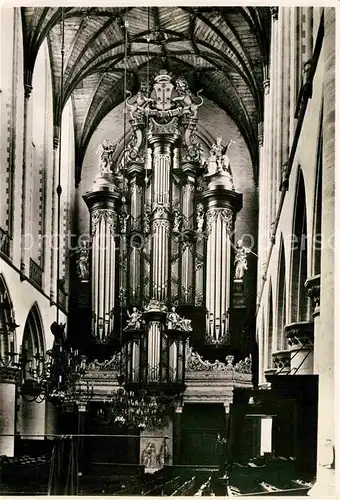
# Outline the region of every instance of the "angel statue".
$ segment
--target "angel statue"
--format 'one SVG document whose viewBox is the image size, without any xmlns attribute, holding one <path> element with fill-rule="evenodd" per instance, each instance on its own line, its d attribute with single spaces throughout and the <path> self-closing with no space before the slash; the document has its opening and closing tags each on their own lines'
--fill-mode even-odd
<svg viewBox="0 0 340 500">
<path fill-rule="evenodd" d="M 218 137 L 215 144 L 213 144 L 210 150 L 210 155 L 208 159 L 205 164 L 207 170 L 206 177 L 210 177 L 214 175 L 218 174 L 222 176 L 227 177 L 227 181 L 229 186 L 231 190 L 235 190 L 234 186 L 232 173 L 231 169 L 230 160 L 228 156 L 228 151 L 231 144 L 236 143 L 231 139 L 226 146 L 222 146 L 222 138 Z"/>
<path fill-rule="evenodd" d="M 141 321 L 142 315 L 141 311 L 138 310 L 137 307 L 133 307 L 133 309 L 131 315 L 129 311 L 127 311 L 127 312 L 129 319 L 128 323 L 127 324 L 124 329 L 125 330 L 139 330 L 141 327 Z"/>
<path fill-rule="evenodd" d="M 234 279 L 237 280 L 242 280 L 245 272 L 248 268 L 247 263 L 247 254 L 251 252 L 249 248 L 244 246 L 242 241 L 241 239 L 237 241 L 235 249 L 235 275 Z"/>
<path fill-rule="evenodd" d="M 117 147 L 117 144 L 113 144 L 106 140 L 100 144 L 97 150 L 99 157 L 99 162 L 100 176 L 108 173 L 112 173 L 113 169 L 113 157 Z"/>
<path fill-rule="evenodd" d="M 79 249 L 78 250 L 79 256 L 78 254 L 77 265 L 77 273 L 79 277 L 82 281 L 88 281 L 89 279 L 89 249 L 88 245 L 86 241 L 81 241 L 81 245 Z"/>
</svg>

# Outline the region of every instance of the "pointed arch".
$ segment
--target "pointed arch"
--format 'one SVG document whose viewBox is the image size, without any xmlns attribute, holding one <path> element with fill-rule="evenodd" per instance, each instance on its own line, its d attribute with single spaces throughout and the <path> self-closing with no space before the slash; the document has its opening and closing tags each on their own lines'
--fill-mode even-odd
<svg viewBox="0 0 340 500">
<path fill-rule="evenodd" d="M 285 251 L 284 238 L 281 232 L 279 255 L 278 270 L 277 297 L 277 341 L 276 350 L 282 350 L 286 349 L 287 345 L 287 341 L 284 329 L 286 322 L 286 272 Z"/>
<path fill-rule="evenodd" d="M 28 356 L 32 356 L 37 353 L 42 354 L 45 352 L 45 341 L 44 334 L 43 325 L 39 308 L 37 303 L 34 303 L 29 312 L 26 321 L 24 329 L 22 344 L 25 349 L 26 349 Z"/>
<path fill-rule="evenodd" d="M 301 168 L 299 168 L 297 179 L 295 206 L 293 222 L 293 228 L 291 242 L 292 246 L 291 273 L 290 304 L 291 318 L 291 322 L 303 321 L 308 319 L 308 297 L 304 285 L 307 278 L 307 226 L 306 205 L 305 184 Z"/>
<path fill-rule="evenodd" d="M 10 296 L 9 290 L 4 276 L 0 273 L 0 353 L 1 359 L 4 359 L 6 363 L 9 351 L 16 352 L 17 347 L 16 342 L 15 326 L 16 326 L 14 315 L 13 306 Z"/>
</svg>

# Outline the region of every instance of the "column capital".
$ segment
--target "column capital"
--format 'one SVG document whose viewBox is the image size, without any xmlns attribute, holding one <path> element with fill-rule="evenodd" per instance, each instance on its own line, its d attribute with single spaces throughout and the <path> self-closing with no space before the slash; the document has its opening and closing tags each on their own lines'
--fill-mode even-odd
<svg viewBox="0 0 340 500">
<path fill-rule="evenodd" d="M 175 408 L 175 413 L 178 414 L 182 414 L 183 412 L 184 405 L 180 405 L 176 407 Z"/>
<path fill-rule="evenodd" d="M 305 349 L 309 350 L 313 348 L 314 342 L 314 323 L 307 321 L 301 321 L 288 324 L 284 328 L 288 342 L 289 348 L 290 350 Z"/>
<path fill-rule="evenodd" d="M 310 299 L 314 310 L 313 311 L 312 315 L 313 319 L 316 316 L 320 315 L 320 274 L 318 274 L 306 280 L 305 285 L 306 290 L 307 288 L 307 294 L 309 298 Z"/>
<path fill-rule="evenodd" d="M 10 366 L 0 366 L 0 383 L 16 383 L 18 375 L 19 375 L 19 371 L 17 368 Z"/>
<path fill-rule="evenodd" d="M 280 373 L 284 374 L 290 371 L 290 365 L 291 355 L 289 350 L 284 350 L 280 351 L 277 351 L 272 353 L 272 357 L 273 363 L 276 369 L 276 373 L 280 372 Z"/>
</svg>

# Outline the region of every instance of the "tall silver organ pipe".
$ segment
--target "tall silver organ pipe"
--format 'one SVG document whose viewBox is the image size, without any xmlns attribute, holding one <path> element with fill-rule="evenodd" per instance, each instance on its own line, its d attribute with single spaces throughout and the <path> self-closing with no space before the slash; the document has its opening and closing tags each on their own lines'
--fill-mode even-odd
<svg viewBox="0 0 340 500">
<path fill-rule="evenodd" d="M 151 294 L 152 298 L 162 301 L 166 300 L 168 296 L 169 280 L 169 250 L 170 227 L 169 212 L 171 192 L 170 186 L 171 176 L 171 152 L 170 145 L 165 144 L 162 149 L 157 143 L 153 145 L 153 169 L 152 192 L 152 248 L 151 257 L 152 261 L 151 270 Z"/>
<path fill-rule="evenodd" d="M 91 191 L 87 192 L 83 197 L 90 210 L 91 222 L 92 246 L 91 290 L 92 302 L 92 333 L 101 341 L 113 332 L 114 325 L 114 312 L 116 299 L 115 295 L 116 279 L 116 247 L 117 243 L 116 238 L 117 218 L 116 205 L 119 198 L 119 194 L 115 190 L 114 182 L 112 174 L 107 173 L 97 178 Z"/>
<path fill-rule="evenodd" d="M 202 194 L 203 201 L 206 205 L 206 231 L 207 237 L 205 259 L 205 304 L 207 313 L 206 320 L 206 332 L 213 342 L 228 342 L 229 334 L 229 310 L 231 305 L 230 288 L 232 280 L 231 271 L 233 235 L 234 223 L 236 216 L 242 205 L 242 195 L 230 189 L 225 174 L 217 174 L 210 182 L 207 188 Z"/>
</svg>

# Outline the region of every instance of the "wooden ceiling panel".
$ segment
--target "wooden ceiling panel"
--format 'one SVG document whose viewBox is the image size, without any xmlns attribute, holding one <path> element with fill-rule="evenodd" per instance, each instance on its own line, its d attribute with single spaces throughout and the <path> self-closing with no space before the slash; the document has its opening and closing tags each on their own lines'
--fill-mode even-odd
<svg viewBox="0 0 340 500">
<path fill-rule="evenodd" d="M 40 45 L 47 36 L 49 44 L 53 83 L 55 123 L 60 117 L 59 111 L 71 95 L 74 109 L 75 125 L 78 147 L 84 147 L 100 120 L 115 106 L 121 102 L 124 96 L 122 78 L 126 65 L 128 89 L 135 92 L 139 81 L 146 78 L 148 71 L 150 79 L 160 68 L 167 67 L 176 74 L 184 74 L 193 91 L 203 87 L 206 95 L 227 111 L 236 122 L 245 137 L 255 165 L 258 158 L 257 128 L 263 114 L 263 70 L 268 61 L 270 34 L 270 9 L 266 7 L 255 8 L 231 7 L 148 7 L 144 6 L 114 7 L 90 7 L 55 7 L 25 7 L 21 9 L 24 26 L 25 45 L 25 68 L 32 69 Z M 61 21 L 63 17 L 65 26 L 64 88 L 63 103 L 60 96 L 61 70 Z M 125 50 L 128 55 L 125 66 L 124 59 Z M 76 158 L 83 158 L 79 150 Z"/>
</svg>

